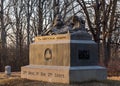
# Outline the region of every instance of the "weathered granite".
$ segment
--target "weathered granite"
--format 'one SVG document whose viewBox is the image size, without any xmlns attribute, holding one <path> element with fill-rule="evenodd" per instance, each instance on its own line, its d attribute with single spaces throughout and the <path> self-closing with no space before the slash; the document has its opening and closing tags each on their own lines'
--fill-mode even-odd
<svg viewBox="0 0 120 86">
<path fill-rule="evenodd" d="M 97 45 L 94 41 L 90 40 L 76 40 L 72 39 L 71 35 L 69 34 L 64 35 L 66 34 L 62 35 L 52 36 L 49 36 L 49 39 L 48 38 L 48 36 L 44 37 L 39 37 L 38 39 L 39 39 L 41 40 L 37 40 L 37 38 L 36 39 L 37 42 L 34 43 L 30 45 L 30 64 L 39 65 L 47 65 L 64 66 L 84 66 L 97 65 L 98 63 L 98 58 L 95 57 L 98 57 L 98 49 Z M 51 56 L 49 60 L 46 60 L 45 57 L 45 52 L 48 48 L 51 54 Z M 88 54 L 88 55 L 85 59 L 85 56 L 81 57 L 80 55 L 84 55 Z M 58 39 L 61 38 L 63 39 Z M 48 41 L 46 40 L 50 40 Z"/>
<path fill-rule="evenodd" d="M 36 37 L 34 43 L 30 45 L 30 65 L 22 67 L 21 70 L 21 77 L 24 78 L 35 80 L 45 81 L 50 82 L 64 83 L 79 82 L 93 80 L 105 80 L 107 76 L 106 68 L 98 66 L 98 48 L 96 43 L 92 40 L 77 40 L 72 37 L 71 34 L 62 34 L 58 35 L 44 36 Z"/>
<path fill-rule="evenodd" d="M 105 80 L 107 76 L 106 77 L 107 73 L 106 75 L 106 69 L 104 67 L 96 66 L 81 66 L 77 67 L 61 66 L 54 66 L 38 65 L 27 65 L 29 66 L 25 66 L 20 69 L 22 69 L 21 76 L 23 78 L 25 78 L 33 80 L 37 80 L 49 82 L 62 83 L 69 83 L 67 84 L 74 82 L 80 82 L 94 80 Z"/>
</svg>

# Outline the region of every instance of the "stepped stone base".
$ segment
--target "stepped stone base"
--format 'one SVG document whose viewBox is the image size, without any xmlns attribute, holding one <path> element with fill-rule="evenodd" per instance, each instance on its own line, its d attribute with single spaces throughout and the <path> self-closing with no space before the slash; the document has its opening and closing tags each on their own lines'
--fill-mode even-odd
<svg viewBox="0 0 120 86">
<path fill-rule="evenodd" d="M 24 78 L 34 80 L 44 81 L 48 82 L 63 83 L 79 82 L 85 81 L 96 80 L 104 80 L 108 77 L 107 76 L 106 68 L 99 66 L 77 66 L 73 67 L 65 66 L 53 66 L 37 65 L 28 65 L 21 68 L 21 78 Z"/>
</svg>

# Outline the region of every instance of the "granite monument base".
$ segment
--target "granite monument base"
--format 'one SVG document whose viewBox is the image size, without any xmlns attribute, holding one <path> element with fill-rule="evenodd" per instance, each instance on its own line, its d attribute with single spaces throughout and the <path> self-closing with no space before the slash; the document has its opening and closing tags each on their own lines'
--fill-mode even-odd
<svg viewBox="0 0 120 86">
<path fill-rule="evenodd" d="M 99 66 L 76 66 L 72 67 L 66 66 L 54 66 L 38 65 L 28 65 L 21 68 L 22 71 L 21 72 L 21 78 L 31 79 L 32 80 L 36 80 L 48 82 L 59 83 L 69 83 L 67 84 L 74 82 L 80 82 L 94 80 L 105 80 L 107 76 L 106 68 Z"/>
<path fill-rule="evenodd" d="M 106 70 L 104 67 L 98 66 L 98 47 L 97 45 L 92 39 L 81 34 L 80 36 L 76 35 L 72 35 L 68 33 L 69 34 L 65 34 L 46 36 L 39 36 L 35 38 L 35 42 L 30 45 L 29 60 L 30 65 L 25 66 L 21 68 L 21 78 L 25 78 L 27 79 L 43 81 L 50 82 L 61 83 L 65 83 L 80 82 L 94 80 L 105 80 L 107 77 Z"/>
</svg>

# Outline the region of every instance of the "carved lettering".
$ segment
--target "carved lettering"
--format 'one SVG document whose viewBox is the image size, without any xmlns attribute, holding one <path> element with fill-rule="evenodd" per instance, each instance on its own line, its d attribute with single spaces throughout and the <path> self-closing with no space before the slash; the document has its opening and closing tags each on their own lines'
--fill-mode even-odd
<svg viewBox="0 0 120 86">
<path fill-rule="evenodd" d="M 42 37 L 44 36 L 39 37 L 35 37 L 35 42 L 43 41 L 52 40 L 58 40 L 69 39 L 68 35 L 61 35 L 57 36 L 46 36 Z"/>
<path fill-rule="evenodd" d="M 27 74 L 27 71 L 23 71 L 23 74 Z"/>
<path fill-rule="evenodd" d="M 53 74 L 52 73 L 48 73 L 48 77 L 51 77 Z"/>
<path fill-rule="evenodd" d="M 57 37 L 57 39 L 65 39 L 67 37 L 65 36 L 59 36 L 61 37 Z"/>
<path fill-rule="evenodd" d="M 42 72 L 41 73 L 40 72 L 41 76 L 46 76 L 46 73 Z"/>
<path fill-rule="evenodd" d="M 36 75 L 39 75 L 39 72 L 36 72 Z"/>
<path fill-rule="evenodd" d="M 28 71 L 24 71 L 21 73 L 26 74 L 36 76 L 41 75 L 39 76 L 46 77 L 51 77 L 62 78 L 66 77 L 63 75 L 65 74 L 53 73 L 48 72 L 50 73 L 38 72 L 34 72 Z"/>
<path fill-rule="evenodd" d="M 29 70 L 28 75 L 35 75 L 35 72 L 30 72 Z"/>
<path fill-rule="evenodd" d="M 64 78 L 64 74 L 59 74 L 55 73 L 55 77 Z"/>
</svg>

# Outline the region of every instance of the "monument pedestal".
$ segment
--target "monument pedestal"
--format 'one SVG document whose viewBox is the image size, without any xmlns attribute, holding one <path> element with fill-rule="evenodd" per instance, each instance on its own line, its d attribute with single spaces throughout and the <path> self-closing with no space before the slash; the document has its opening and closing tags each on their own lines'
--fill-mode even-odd
<svg viewBox="0 0 120 86">
<path fill-rule="evenodd" d="M 107 76 L 106 68 L 98 66 L 98 48 L 96 43 L 89 38 L 89 39 L 84 36 L 85 37 L 79 36 L 71 36 L 71 34 L 64 34 L 62 35 L 43 36 L 37 37 L 36 36 L 35 41 L 34 43 L 30 45 L 30 65 L 22 67 L 21 70 L 21 77 L 24 78 L 35 80 L 37 80 L 49 82 L 68 83 L 75 82 L 79 82 L 93 80 L 104 80 L 108 77 Z M 80 38 L 81 37 L 83 38 Z"/>
<path fill-rule="evenodd" d="M 21 76 L 23 78 L 25 78 L 33 80 L 37 80 L 49 82 L 65 83 L 78 82 L 86 81 L 95 80 L 105 80 L 107 76 L 106 77 L 107 73 L 106 75 L 106 69 L 104 67 L 96 66 L 82 66 L 76 67 L 60 66 L 50 66 L 40 65 L 42 66 L 36 65 L 30 65 L 22 67 L 22 71 Z"/>
</svg>

